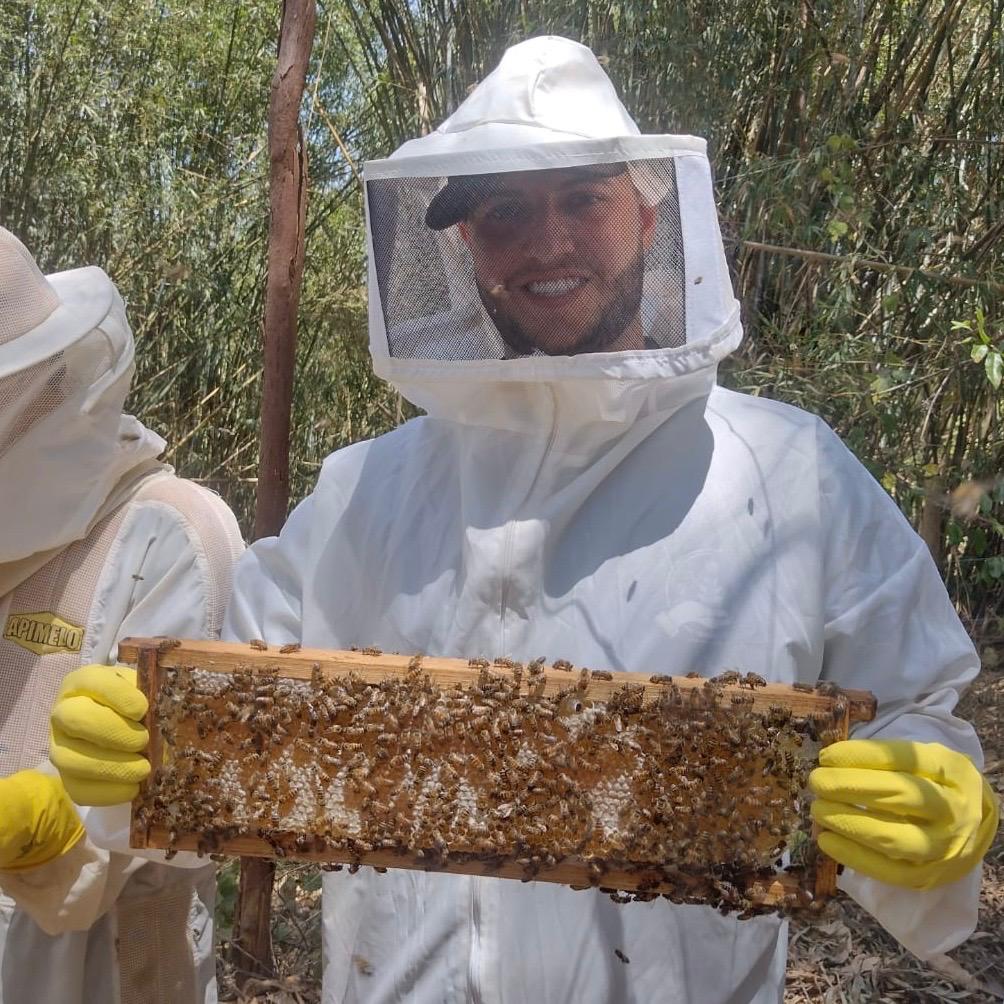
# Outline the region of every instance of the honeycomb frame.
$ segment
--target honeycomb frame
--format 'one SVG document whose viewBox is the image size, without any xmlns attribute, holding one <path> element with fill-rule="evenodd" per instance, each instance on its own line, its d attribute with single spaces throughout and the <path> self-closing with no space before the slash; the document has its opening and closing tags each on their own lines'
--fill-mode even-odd
<svg viewBox="0 0 1004 1004">
<path fill-rule="evenodd" d="M 865 692 L 766 683 L 754 674 L 729 671 L 712 678 L 588 670 L 563 661 L 465 660 L 383 654 L 376 649 L 335 651 L 162 639 L 129 639 L 120 645 L 119 659 L 138 666 L 140 687 L 148 697 L 149 759 L 157 765 L 133 805 L 131 840 L 133 847 L 312 860 L 328 868 L 409 868 L 561 883 L 576 888 L 598 887 L 620 901 L 668 898 L 680 903 L 701 903 L 746 916 L 819 904 L 835 891 L 836 864 L 815 849 L 804 783 L 822 745 L 847 737 L 850 723 L 874 718 L 876 699 Z"/>
</svg>

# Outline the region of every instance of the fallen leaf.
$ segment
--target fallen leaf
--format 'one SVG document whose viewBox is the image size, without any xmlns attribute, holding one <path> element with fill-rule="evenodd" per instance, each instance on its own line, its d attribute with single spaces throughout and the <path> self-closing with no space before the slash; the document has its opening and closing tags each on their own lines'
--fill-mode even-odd
<svg viewBox="0 0 1004 1004">
<path fill-rule="evenodd" d="M 958 985 L 967 989 L 987 993 L 991 992 L 987 986 L 958 962 L 947 955 L 943 954 L 935 956 L 928 961 L 928 966 L 951 980 Z"/>
</svg>

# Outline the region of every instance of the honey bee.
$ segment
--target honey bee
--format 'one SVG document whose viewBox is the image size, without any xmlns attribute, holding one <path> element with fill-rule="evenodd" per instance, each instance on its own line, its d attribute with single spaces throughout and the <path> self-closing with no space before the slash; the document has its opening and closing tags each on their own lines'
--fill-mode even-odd
<svg viewBox="0 0 1004 1004">
<path fill-rule="evenodd" d="M 378 648 L 374 647 L 366 647 L 361 650 L 361 654 L 368 656 L 379 656 L 382 654 L 382 650 Z"/>
<path fill-rule="evenodd" d="M 264 640 L 255 638 L 250 640 L 249 643 L 250 648 L 257 651 L 268 651 L 269 646 Z"/>
<path fill-rule="evenodd" d="M 617 959 L 623 964 L 629 964 L 630 960 L 626 954 L 620 948 L 615 948 L 614 953 Z M 624 898 L 612 896 L 611 898 L 615 898 L 615 902 L 629 902 L 631 898 L 627 897 Z"/>
<path fill-rule="evenodd" d="M 292 654 L 300 651 L 301 647 L 300 643 L 296 642 L 294 643 L 289 643 L 281 646 L 279 650 L 280 654 Z"/>
<path fill-rule="evenodd" d="M 686 674 L 686 679 L 697 679 L 701 678 L 701 674 L 696 671 L 691 671 Z"/>
<path fill-rule="evenodd" d="M 654 674 L 650 676 L 649 681 L 654 684 L 667 685 L 672 683 L 672 676 L 665 674 Z M 698 674 L 694 674 L 695 677 Z"/>
<path fill-rule="evenodd" d="M 811 693 L 813 692 L 814 688 L 811 684 L 804 683 L 799 681 L 796 681 L 791 684 L 792 689 L 800 692 Z"/>
<path fill-rule="evenodd" d="M 602 670 L 595 670 L 591 673 L 593 679 L 609 681 L 613 681 L 613 672 Z"/>
</svg>

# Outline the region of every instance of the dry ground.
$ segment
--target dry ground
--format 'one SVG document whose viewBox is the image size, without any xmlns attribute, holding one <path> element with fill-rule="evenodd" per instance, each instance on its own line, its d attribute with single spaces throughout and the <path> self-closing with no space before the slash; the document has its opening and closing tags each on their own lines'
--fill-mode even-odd
<svg viewBox="0 0 1004 1004">
<path fill-rule="evenodd" d="M 913 957 L 852 902 L 841 896 L 816 918 L 792 923 L 785 1004 L 928 1004 L 963 1001 L 976 1004 L 1004 1001 L 1004 830 L 986 859 L 978 930 L 964 945 L 929 965 Z M 281 871 L 274 898 L 274 928 L 279 977 L 247 985 L 247 995 L 239 997 L 234 989 L 232 964 L 223 960 L 227 942 L 221 941 L 221 999 L 251 1004 L 315 1004 L 319 1000 L 320 962 L 320 876 L 315 867 L 291 864 Z M 984 660 L 988 666 L 964 698 L 959 713 L 973 722 L 981 737 L 986 755 L 986 772 L 998 793 L 1004 795 L 1004 649 L 1003 645 Z M 233 877 L 233 864 L 224 867 L 224 883 Z M 232 905 L 232 894 L 221 887 L 223 902 Z"/>
</svg>

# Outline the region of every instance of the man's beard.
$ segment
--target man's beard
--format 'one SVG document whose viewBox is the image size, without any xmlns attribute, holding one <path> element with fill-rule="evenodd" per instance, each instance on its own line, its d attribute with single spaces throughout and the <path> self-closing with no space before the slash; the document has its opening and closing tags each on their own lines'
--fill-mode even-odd
<svg viewBox="0 0 1004 1004">
<path fill-rule="evenodd" d="M 643 294 L 644 276 L 644 250 L 640 240 L 637 255 L 612 283 L 613 295 L 594 325 L 573 345 L 561 347 L 553 351 L 539 344 L 531 337 L 513 314 L 500 305 L 498 295 L 493 296 L 479 281 L 477 286 L 482 303 L 505 341 L 517 354 L 528 355 L 537 350 L 553 355 L 571 355 L 604 351 L 617 341 L 637 318 Z"/>
</svg>

